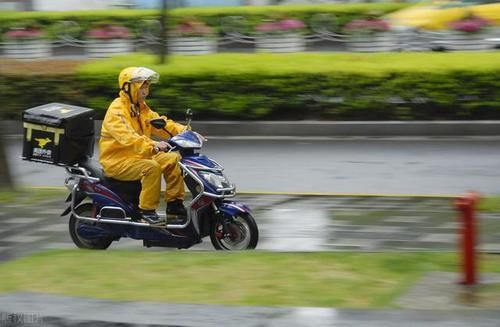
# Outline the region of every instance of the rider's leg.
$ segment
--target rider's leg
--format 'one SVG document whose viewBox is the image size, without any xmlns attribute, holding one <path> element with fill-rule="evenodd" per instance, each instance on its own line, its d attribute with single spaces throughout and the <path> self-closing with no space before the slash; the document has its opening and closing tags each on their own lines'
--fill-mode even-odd
<svg viewBox="0 0 500 327">
<path fill-rule="evenodd" d="M 160 164 L 154 160 L 129 158 L 121 161 L 112 167 L 108 167 L 104 170 L 106 175 L 113 178 L 124 181 L 128 181 L 141 180 L 142 188 L 139 199 L 139 208 L 145 210 L 156 210 L 159 204 L 161 185 L 161 178 L 162 170 Z"/>
<path fill-rule="evenodd" d="M 178 216 L 179 218 L 183 218 L 188 215 L 183 203 L 185 193 L 184 188 L 184 182 L 182 176 L 180 167 L 178 163 L 180 160 L 180 155 L 177 153 L 161 153 L 152 158 L 161 164 L 160 165 L 163 169 L 164 178 L 167 186 L 165 192 L 165 200 L 167 204 L 167 210 L 166 212 L 168 217 L 175 219 L 174 216 Z"/>
<path fill-rule="evenodd" d="M 180 160 L 180 155 L 177 153 L 172 152 L 168 153 L 160 153 L 154 156 L 152 159 L 159 163 L 165 180 L 167 185 L 165 193 L 165 199 L 167 203 L 176 200 L 184 200 L 185 191 L 184 190 L 184 182 L 182 176 L 180 166 L 177 164 Z"/>
</svg>

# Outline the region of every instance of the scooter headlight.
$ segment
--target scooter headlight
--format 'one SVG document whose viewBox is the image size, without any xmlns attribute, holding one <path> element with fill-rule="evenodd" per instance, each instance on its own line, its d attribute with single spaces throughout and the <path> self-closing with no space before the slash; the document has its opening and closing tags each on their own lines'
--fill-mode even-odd
<svg viewBox="0 0 500 327">
<path fill-rule="evenodd" d="M 211 172 L 204 171 L 200 171 L 199 173 L 204 180 L 210 184 L 215 186 L 217 188 L 228 188 L 232 187 L 230 183 L 227 178 L 223 175 L 221 175 Z"/>
<path fill-rule="evenodd" d="M 181 139 L 177 139 L 179 140 L 175 140 L 175 144 L 176 143 L 183 148 L 187 149 L 191 148 L 195 148 L 196 149 L 201 147 L 201 146 L 200 142 L 196 142 L 191 140 Z"/>
</svg>

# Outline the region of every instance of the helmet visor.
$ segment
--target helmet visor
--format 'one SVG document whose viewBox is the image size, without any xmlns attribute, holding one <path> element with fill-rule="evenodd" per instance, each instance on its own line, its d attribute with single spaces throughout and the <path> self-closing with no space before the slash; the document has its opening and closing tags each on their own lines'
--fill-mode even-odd
<svg viewBox="0 0 500 327">
<path fill-rule="evenodd" d="M 157 83 L 159 79 L 159 74 L 152 70 L 144 67 L 139 67 L 133 72 L 132 76 L 129 81 L 131 83 L 141 83 L 145 81 L 147 81 L 151 83 Z"/>
</svg>

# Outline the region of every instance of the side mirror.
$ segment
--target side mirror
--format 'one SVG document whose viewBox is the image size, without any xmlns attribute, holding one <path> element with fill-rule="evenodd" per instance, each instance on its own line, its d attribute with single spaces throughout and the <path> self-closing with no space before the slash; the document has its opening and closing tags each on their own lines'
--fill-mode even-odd
<svg viewBox="0 0 500 327">
<path fill-rule="evenodd" d="M 193 113 L 192 109 L 188 108 L 186 111 L 186 129 L 190 130 L 191 128 L 191 123 L 193 115 Z"/>
<path fill-rule="evenodd" d="M 164 119 L 161 118 L 158 118 L 150 120 L 150 123 L 154 128 L 159 129 L 163 129 L 166 125 L 166 123 Z"/>
</svg>

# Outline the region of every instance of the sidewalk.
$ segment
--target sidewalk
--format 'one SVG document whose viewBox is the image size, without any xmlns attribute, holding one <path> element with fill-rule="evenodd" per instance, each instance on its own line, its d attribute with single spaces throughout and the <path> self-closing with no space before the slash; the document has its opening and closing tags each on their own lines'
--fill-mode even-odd
<svg viewBox="0 0 500 327">
<path fill-rule="evenodd" d="M 17 326 L 21 324 L 9 324 L 9 320 L 20 322 L 31 322 L 20 326 L 90 326 L 94 327 L 103 326 L 167 326 L 212 327 L 227 326 L 250 327 L 287 327 L 312 326 L 316 327 L 331 326 L 356 327 L 360 326 L 383 327 L 415 326 L 446 327 L 475 327 L 498 326 L 500 321 L 500 310 L 490 310 L 461 311 L 455 310 L 367 310 L 301 307 L 286 308 L 282 307 L 258 307 L 238 306 L 171 304 L 152 302 L 125 302 L 29 293 L 20 293 L 0 296 L 0 326 Z"/>
<path fill-rule="evenodd" d="M 451 198 L 428 198 L 356 196 L 316 196 L 239 194 L 237 200 L 246 204 L 252 209 L 260 231 L 260 239 L 257 249 L 263 251 L 398 251 L 457 251 L 460 226 L 457 213 Z M 69 217 L 58 217 L 66 205 L 63 197 L 27 205 L 10 205 L 0 203 L 0 261 L 11 259 L 45 249 L 71 249 L 75 248 L 69 236 L 67 222 Z M 495 214 L 480 214 L 478 249 L 483 252 L 492 253 L 500 253 L 500 216 Z M 173 251 L 169 249 L 158 248 L 146 249 L 142 247 L 142 242 L 131 239 L 123 239 L 113 243 L 108 251 L 131 249 L 143 251 Z M 198 251 L 212 251 L 213 247 L 208 239 L 191 249 Z"/>
</svg>

